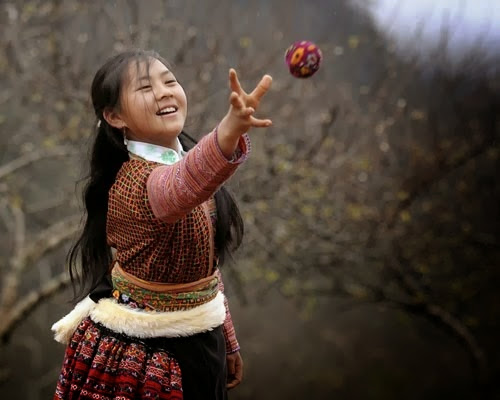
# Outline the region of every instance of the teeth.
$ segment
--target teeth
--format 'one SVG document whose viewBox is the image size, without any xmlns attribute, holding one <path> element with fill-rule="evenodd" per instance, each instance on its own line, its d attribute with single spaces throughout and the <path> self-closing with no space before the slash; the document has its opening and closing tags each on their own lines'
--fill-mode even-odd
<svg viewBox="0 0 500 400">
<path fill-rule="evenodd" d="M 168 107 L 167 107 L 159 111 L 157 114 L 161 115 L 171 113 L 176 111 L 176 108 L 172 106 Z"/>
</svg>

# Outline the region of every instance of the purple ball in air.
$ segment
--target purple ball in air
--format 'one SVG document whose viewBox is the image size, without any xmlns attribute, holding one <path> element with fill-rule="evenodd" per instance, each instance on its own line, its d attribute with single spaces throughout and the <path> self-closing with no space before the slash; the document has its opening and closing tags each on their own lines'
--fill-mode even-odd
<svg viewBox="0 0 500 400">
<path fill-rule="evenodd" d="M 313 75 L 319 69 L 322 58 L 322 53 L 319 47 L 315 44 L 313 42 L 304 40 L 295 42 L 286 50 L 285 57 L 285 61 L 292 75 L 298 78 L 307 78 Z"/>
</svg>

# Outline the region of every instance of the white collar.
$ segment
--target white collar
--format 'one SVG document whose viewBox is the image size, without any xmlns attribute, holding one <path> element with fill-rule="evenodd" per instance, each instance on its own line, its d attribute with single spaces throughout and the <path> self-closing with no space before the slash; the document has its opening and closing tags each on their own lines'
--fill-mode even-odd
<svg viewBox="0 0 500 400">
<path fill-rule="evenodd" d="M 183 149 L 178 137 L 177 140 L 177 151 L 171 148 L 143 142 L 128 140 L 127 143 L 127 148 L 129 152 L 146 160 L 168 165 L 172 165 L 181 159 L 186 153 Z"/>
</svg>

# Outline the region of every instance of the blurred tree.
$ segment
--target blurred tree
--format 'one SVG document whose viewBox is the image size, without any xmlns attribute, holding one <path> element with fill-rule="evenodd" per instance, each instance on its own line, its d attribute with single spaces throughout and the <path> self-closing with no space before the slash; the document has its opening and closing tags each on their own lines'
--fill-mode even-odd
<svg viewBox="0 0 500 400">
<path fill-rule="evenodd" d="M 69 284 L 62 261 L 79 225 L 82 211 L 73 191 L 92 138 L 93 119 L 88 102 L 88 90 L 94 71 L 109 54 L 133 46 L 155 48 L 169 60 L 187 92 L 190 106 L 187 130 L 197 136 L 209 131 L 227 109 L 227 68 L 236 67 L 247 87 L 268 71 L 275 79 L 262 113 L 273 117 L 274 126 L 269 135 L 253 134 L 254 151 L 251 158 L 231 183 L 245 217 L 247 235 L 235 266 L 226 270 L 242 298 L 265 300 L 266 294 L 275 289 L 298 302 L 305 316 L 313 314 L 319 297 L 329 296 L 346 299 L 332 314 L 365 303 L 394 307 L 410 316 L 425 319 L 460 341 L 476 366 L 477 382 L 486 387 L 500 368 L 496 340 L 499 317 L 497 286 L 499 282 L 498 204 L 499 194 L 499 76 L 474 75 L 479 59 L 473 59 L 453 76 L 446 69 L 423 75 L 415 62 L 399 60 L 390 43 L 379 38 L 367 19 L 349 10 L 344 2 L 297 2 L 292 8 L 287 1 L 259 2 L 132 1 L 82 2 L 71 0 L 3 2 L 0 17 L 0 131 L 0 286 L 1 336 L 0 352 L 9 342 L 10 335 L 35 307 Z M 284 49 L 299 35 L 314 35 L 325 56 L 321 70 L 310 80 L 296 80 L 287 74 L 283 61 Z"/>
</svg>

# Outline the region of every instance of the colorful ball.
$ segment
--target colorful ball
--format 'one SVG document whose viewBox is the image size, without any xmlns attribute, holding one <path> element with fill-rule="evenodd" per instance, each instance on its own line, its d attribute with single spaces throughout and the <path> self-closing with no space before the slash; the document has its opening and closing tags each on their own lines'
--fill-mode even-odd
<svg viewBox="0 0 500 400">
<path fill-rule="evenodd" d="M 290 46 L 286 51 L 285 56 L 285 61 L 289 68 L 291 74 L 298 78 L 307 78 L 313 75 L 319 68 L 322 58 L 322 53 L 319 47 L 311 41 L 297 41 Z"/>
</svg>

